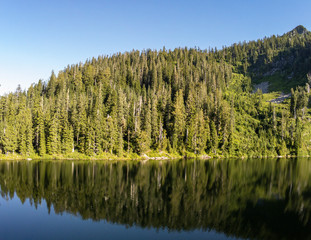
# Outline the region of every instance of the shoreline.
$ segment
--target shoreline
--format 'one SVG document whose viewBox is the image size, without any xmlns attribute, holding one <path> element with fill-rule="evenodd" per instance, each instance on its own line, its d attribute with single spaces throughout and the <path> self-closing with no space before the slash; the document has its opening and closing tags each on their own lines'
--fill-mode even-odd
<svg viewBox="0 0 311 240">
<path fill-rule="evenodd" d="M 137 155 L 119 156 L 110 154 L 94 156 L 89 156 L 81 154 L 67 155 L 51 155 L 39 156 L 35 155 L 29 156 L 24 156 L 16 153 L 12 154 L 0 154 L 0 161 L 12 161 L 16 160 L 25 161 L 32 161 L 55 160 L 83 161 L 145 161 L 153 160 L 158 161 L 167 161 L 179 159 L 195 159 L 204 160 L 225 159 L 227 158 L 244 160 L 247 159 L 260 159 L 273 158 L 280 159 L 285 158 L 283 159 L 302 157 L 310 157 L 309 155 L 297 156 L 293 155 L 279 156 L 281 155 L 261 156 L 241 156 L 219 155 L 214 155 L 200 154 L 202 155 L 187 154 L 183 155 L 166 153 L 160 152 L 162 153 L 154 154 L 154 153 L 149 156 L 147 154 Z"/>
</svg>

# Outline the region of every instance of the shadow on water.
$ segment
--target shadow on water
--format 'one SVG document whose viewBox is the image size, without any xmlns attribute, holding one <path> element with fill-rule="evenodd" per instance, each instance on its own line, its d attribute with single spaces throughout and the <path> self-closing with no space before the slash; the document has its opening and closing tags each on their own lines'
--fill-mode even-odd
<svg viewBox="0 0 311 240">
<path fill-rule="evenodd" d="M 91 219 L 95 221 L 103 220 L 128 226 L 138 226 L 144 228 L 168 229 L 174 231 L 185 231 L 198 229 L 222 232 L 230 236 L 253 239 L 311 239 L 311 226 L 310 222 L 311 204 L 311 159 L 252 159 L 248 160 L 211 160 L 207 161 L 195 160 L 187 161 L 183 160 L 162 162 L 150 161 L 145 163 L 139 162 L 73 162 L 69 161 L 55 162 L 51 161 L 31 162 L 0 161 L 0 182 L 1 194 L 3 198 L 11 198 L 15 195 L 24 203 L 28 198 L 35 207 L 41 204 L 42 198 L 46 201 L 49 212 L 53 206 L 56 213 L 60 214 L 64 212 L 79 216 L 83 219 Z"/>
</svg>

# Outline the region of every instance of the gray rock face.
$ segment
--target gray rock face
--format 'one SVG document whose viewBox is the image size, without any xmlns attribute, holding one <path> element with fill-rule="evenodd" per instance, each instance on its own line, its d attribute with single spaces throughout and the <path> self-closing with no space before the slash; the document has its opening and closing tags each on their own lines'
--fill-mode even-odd
<svg viewBox="0 0 311 240">
<path fill-rule="evenodd" d="M 281 103 L 286 99 L 291 97 L 291 93 L 287 94 L 281 93 L 279 97 L 275 99 L 270 100 L 269 102 L 276 103 Z"/>
<path fill-rule="evenodd" d="M 259 89 L 263 92 L 261 93 L 266 93 L 270 92 L 268 90 L 269 86 L 269 82 L 262 82 L 262 83 L 254 85 L 254 88 L 253 93 L 254 93 Z M 287 94 L 285 94 L 282 92 L 279 97 L 276 98 L 269 101 L 267 102 L 277 103 L 281 103 L 288 98 L 292 97 L 291 96 L 291 93 Z"/>
<path fill-rule="evenodd" d="M 263 93 L 268 93 L 269 83 L 270 82 L 261 82 L 263 83 L 255 84 L 254 87 L 253 93 L 255 93 L 259 88 L 262 92 Z"/>
<path fill-rule="evenodd" d="M 297 34 L 302 35 L 308 32 L 307 31 L 307 30 L 304 26 L 300 25 L 298 26 L 291 31 L 287 33 L 289 34 L 287 35 L 294 36 Z"/>
</svg>

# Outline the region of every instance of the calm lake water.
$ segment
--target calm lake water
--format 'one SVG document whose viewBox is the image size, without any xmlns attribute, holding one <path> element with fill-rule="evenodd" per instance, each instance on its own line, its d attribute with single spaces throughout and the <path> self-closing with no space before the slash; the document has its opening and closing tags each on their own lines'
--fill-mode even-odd
<svg viewBox="0 0 311 240">
<path fill-rule="evenodd" d="M 173 161 L 119 162 L 35 161 L 0 161 L 0 239 L 174 239 L 311 239 L 311 159 L 278 159 L 222 160 L 179 160 Z"/>
</svg>

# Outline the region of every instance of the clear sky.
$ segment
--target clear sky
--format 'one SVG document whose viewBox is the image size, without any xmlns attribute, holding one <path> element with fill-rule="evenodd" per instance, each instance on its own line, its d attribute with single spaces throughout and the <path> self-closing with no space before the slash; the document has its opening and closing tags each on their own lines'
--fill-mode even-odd
<svg viewBox="0 0 311 240">
<path fill-rule="evenodd" d="M 28 88 L 32 82 L 37 82 L 40 78 L 47 81 L 53 69 L 56 73 L 69 65 L 83 62 L 89 58 L 137 49 L 162 49 L 164 45 L 168 49 L 179 47 L 197 47 L 204 49 L 211 47 L 219 48 L 241 41 L 256 40 L 265 36 L 280 35 L 301 24 L 311 31 L 311 0 L 201 0 L 165 0 L 144 0 L 140 1 L 128 0 L 95 1 L 91 0 L 80 1 L 58 0 L 49 1 L 45 0 L 0 0 L 0 94 L 10 91 L 14 91 L 19 83 L 23 89 Z"/>
</svg>

